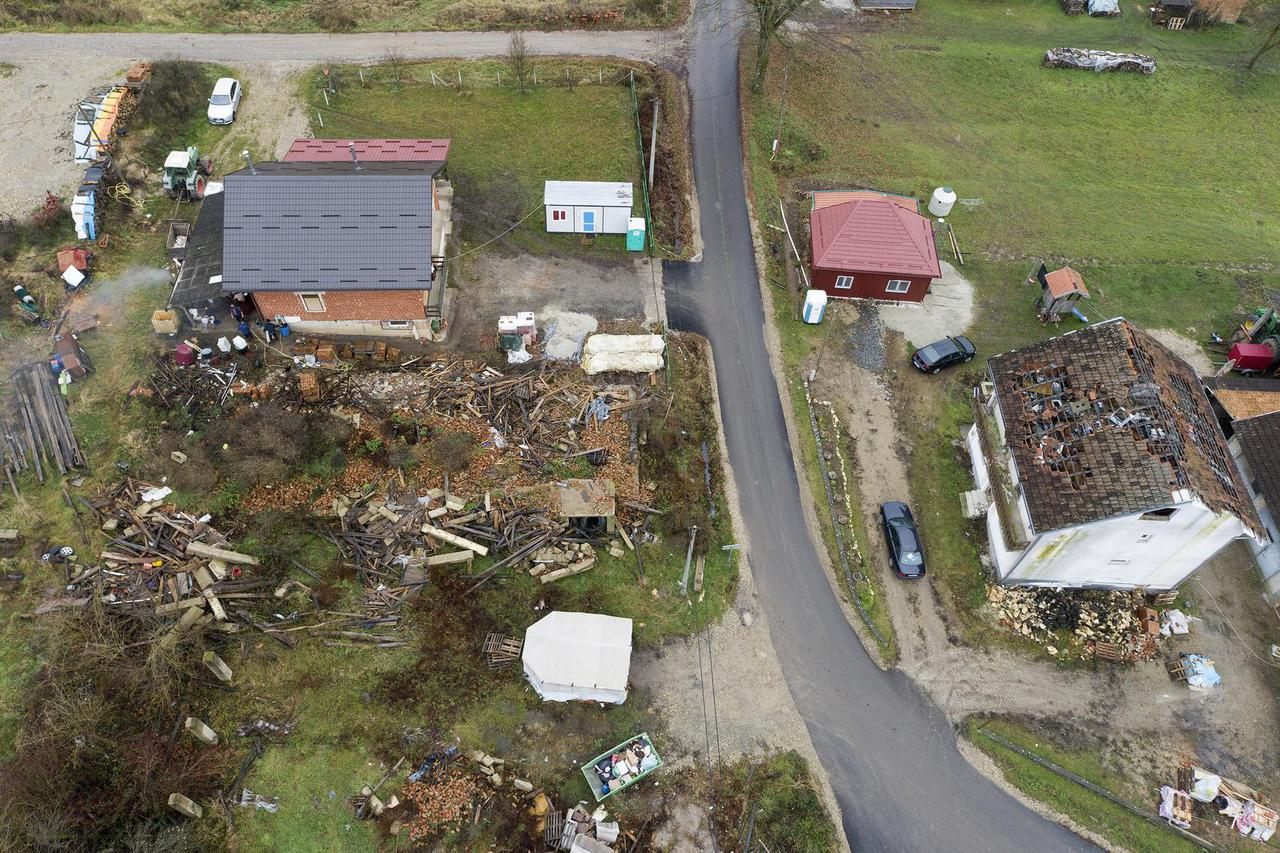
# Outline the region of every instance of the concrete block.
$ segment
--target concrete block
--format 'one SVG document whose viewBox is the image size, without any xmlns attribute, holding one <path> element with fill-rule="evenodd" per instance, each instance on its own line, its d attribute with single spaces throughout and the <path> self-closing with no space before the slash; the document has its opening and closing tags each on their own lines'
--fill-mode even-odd
<svg viewBox="0 0 1280 853">
<path fill-rule="evenodd" d="M 200 818 L 203 813 L 202 807 L 190 799 L 183 795 L 175 792 L 170 794 L 167 801 L 169 806 L 179 813 L 192 818 Z"/>
<path fill-rule="evenodd" d="M 230 683 L 232 679 L 232 670 L 213 650 L 209 650 L 204 653 L 202 660 L 205 665 L 218 679 L 224 683 Z"/>
<path fill-rule="evenodd" d="M 209 745 L 215 745 L 219 742 L 219 738 L 216 732 L 210 727 L 199 719 L 192 717 L 186 717 L 184 724 L 184 728 L 197 739 Z"/>
</svg>

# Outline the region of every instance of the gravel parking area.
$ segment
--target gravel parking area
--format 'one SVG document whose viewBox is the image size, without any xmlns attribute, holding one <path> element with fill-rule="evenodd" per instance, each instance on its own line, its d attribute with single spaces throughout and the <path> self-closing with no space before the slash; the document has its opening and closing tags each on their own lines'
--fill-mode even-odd
<svg viewBox="0 0 1280 853">
<path fill-rule="evenodd" d="M 27 60 L 9 69 L 0 70 L 0 110 L 6 118 L 0 125 L 0 216 L 23 216 L 43 201 L 46 191 L 64 195 L 78 181 L 85 168 L 72 161 L 71 130 L 74 107 L 93 88 L 110 82 L 118 77 L 122 66 L 112 58 L 76 57 L 72 62 L 68 57 L 51 54 L 48 58 Z"/>
</svg>

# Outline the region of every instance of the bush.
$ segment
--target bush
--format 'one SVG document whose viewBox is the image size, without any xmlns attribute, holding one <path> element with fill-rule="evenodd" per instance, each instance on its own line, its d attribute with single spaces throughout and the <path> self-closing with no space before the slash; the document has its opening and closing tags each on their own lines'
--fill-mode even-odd
<svg viewBox="0 0 1280 853">
<path fill-rule="evenodd" d="M 170 150 L 186 147 L 185 135 L 189 126 L 204 116 L 207 100 L 214 80 L 207 66 L 192 61 L 164 60 L 155 63 L 146 96 L 140 100 L 134 119 L 136 126 L 149 132 L 149 136 L 141 151 L 152 165 L 159 165 Z"/>
<path fill-rule="evenodd" d="M 455 474 L 465 470 L 479 449 L 477 442 L 470 434 L 459 432 L 449 432 L 435 437 L 428 443 L 426 451 L 427 461 L 437 469 L 451 474 Z"/>
<path fill-rule="evenodd" d="M 316 3 L 309 8 L 308 15 L 313 23 L 322 30 L 333 32 L 338 31 L 348 31 L 354 28 L 357 22 L 356 12 L 350 5 L 339 0 L 329 0 L 325 2 Z"/>
<path fill-rule="evenodd" d="M 45 661 L 24 701 L 25 712 L 10 760 L 0 765 L 0 833 L 15 849 L 118 850 L 131 839 L 146 839 L 154 844 L 139 849 L 197 849 L 182 836 L 156 828 L 173 822 L 166 797 L 179 790 L 199 801 L 215 797 L 235 759 L 226 744 L 210 748 L 188 737 L 173 737 L 180 701 L 189 691 L 189 673 L 196 667 L 193 648 L 173 658 L 159 656 L 149 641 L 158 627 L 156 620 L 123 611 L 108 611 L 98 604 L 68 619 L 52 633 Z"/>
</svg>

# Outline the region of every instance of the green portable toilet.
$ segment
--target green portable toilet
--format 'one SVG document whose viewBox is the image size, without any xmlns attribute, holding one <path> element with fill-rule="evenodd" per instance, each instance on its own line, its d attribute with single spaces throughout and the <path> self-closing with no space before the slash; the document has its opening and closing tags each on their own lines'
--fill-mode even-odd
<svg viewBox="0 0 1280 853">
<path fill-rule="evenodd" d="M 628 222 L 626 246 L 629 251 L 643 251 L 645 244 L 645 236 L 646 224 L 644 218 L 638 217 L 631 217 Z"/>
</svg>

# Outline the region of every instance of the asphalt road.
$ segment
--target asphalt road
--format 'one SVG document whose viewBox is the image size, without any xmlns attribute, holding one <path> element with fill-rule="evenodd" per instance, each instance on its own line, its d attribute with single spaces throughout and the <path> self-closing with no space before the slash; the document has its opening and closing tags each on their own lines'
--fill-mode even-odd
<svg viewBox="0 0 1280 853">
<path fill-rule="evenodd" d="M 96 32 L 92 33 L 0 33 L 0 61 L 19 62 L 25 59 L 47 60 L 50 56 L 114 58 L 125 64 L 141 59 L 186 58 L 227 63 L 246 62 L 378 62 L 392 52 L 406 59 L 477 58 L 505 55 L 510 35 L 504 32 L 415 32 L 339 34 L 253 34 Z M 544 55 L 610 56 L 628 59 L 656 60 L 673 55 L 682 42 L 680 34 L 663 31 L 555 31 L 525 33 L 529 52 Z"/>
<path fill-rule="evenodd" d="M 692 25 L 688 70 L 692 102 L 694 168 L 705 251 L 700 264 L 667 263 L 664 268 L 668 313 L 673 327 L 702 333 L 712 341 L 729 455 L 739 490 L 753 573 L 787 682 L 843 810 L 844 828 L 854 850 L 1056 851 L 1095 849 L 1069 831 L 1042 818 L 1003 792 L 966 762 L 956 748 L 953 730 L 938 708 L 901 671 L 880 671 L 867 655 L 834 598 L 806 525 L 780 400 L 763 339 L 764 318 L 744 192 L 736 83 L 736 33 L 718 22 L 718 7 L 702 7 Z"/>
</svg>

